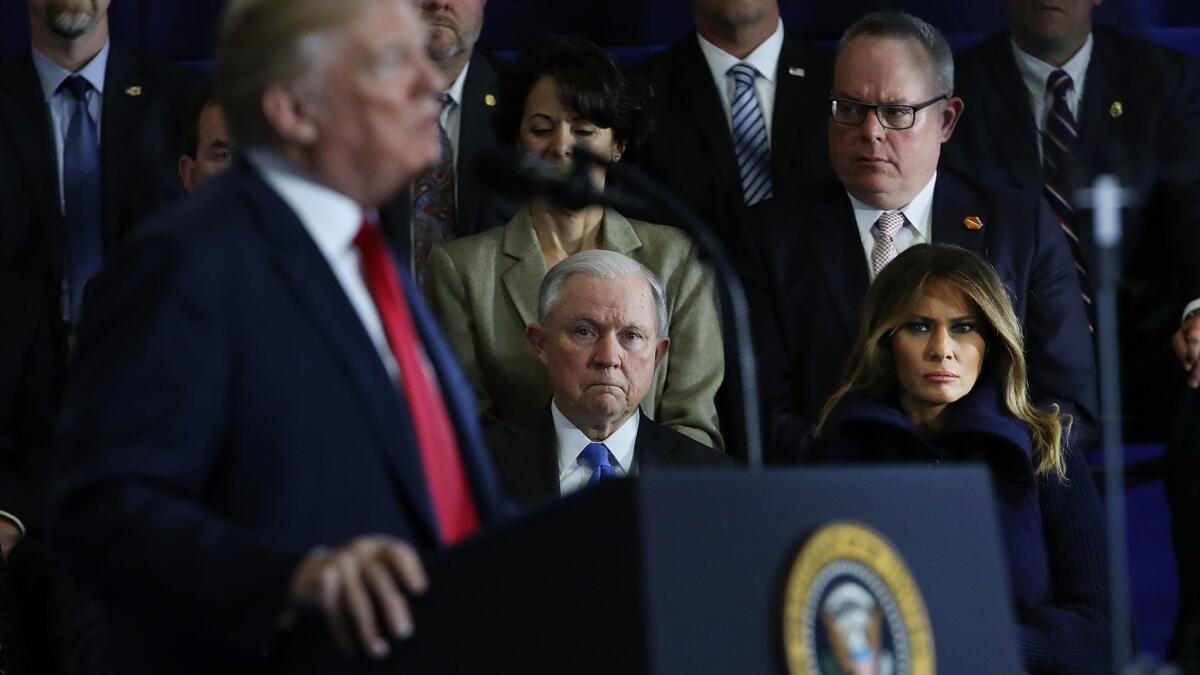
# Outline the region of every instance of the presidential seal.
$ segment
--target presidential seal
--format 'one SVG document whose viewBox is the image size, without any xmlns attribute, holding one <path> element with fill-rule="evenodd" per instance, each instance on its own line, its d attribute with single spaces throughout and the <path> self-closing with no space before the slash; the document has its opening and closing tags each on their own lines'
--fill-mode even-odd
<svg viewBox="0 0 1200 675">
<path fill-rule="evenodd" d="M 784 585 L 782 628 L 785 660 L 790 675 L 934 675 L 936 671 L 934 644 L 928 616 L 921 593 L 899 553 L 883 536 L 861 523 L 836 522 L 818 530 L 804 543 L 792 564 Z"/>
</svg>

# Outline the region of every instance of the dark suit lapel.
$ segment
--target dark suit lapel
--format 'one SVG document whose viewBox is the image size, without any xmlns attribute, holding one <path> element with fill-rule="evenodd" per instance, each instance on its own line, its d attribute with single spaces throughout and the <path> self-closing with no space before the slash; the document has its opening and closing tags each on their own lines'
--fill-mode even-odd
<svg viewBox="0 0 1200 675">
<path fill-rule="evenodd" d="M 672 460 L 678 439 L 665 432 L 665 428 L 653 422 L 639 409 L 640 420 L 637 435 L 635 440 L 633 464 L 637 473 L 641 472 L 644 467 L 662 466 L 672 464 Z"/>
<path fill-rule="evenodd" d="M 243 171 L 247 176 L 248 189 L 259 208 L 261 226 L 277 244 L 273 261 L 297 302 L 311 317 L 314 325 L 325 337 L 331 354 L 342 364 L 347 377 L 359 391 L 361 406 L 372 423 L 380 448 L 386 448 L 386 459 L 393 470 L 393 478 L 403 486 L 400 490 L 430 537 L 437 539 L 438 535 L 419 457 L 416 453 L 411 421 L 396 384 L 392 382 L 360 320 L 326 261 L 293 212 L 249 166 L 243 163 L 230 171 Z"/>
<path fill-rule="evenodd" d="M 715 168 L 720 176 L 720 184 L 725 185 L 739 186 L 737 193 L 740 199 L 740 181 L 728 122 L 709 67 L 699 45 L 698 39 L 693 33 L 681 46 L 683 51 L 679 71 L 680 100 L 693 102 L 685 112 L 700 129 L 700 134 L 709 150 Z"/>
<path fill-rule="evenodd" d="M 796 147 L 804 127 L 813 117 L 814 111 L 805 107 L 811 107 L 813 101 L 825 99 L 829 91 L 814 91 L 819 73 L 808 73 L 806 54 L 800 41 L 786 32 L 775 75 L 775 98 L 772 122 L 771 147 L 772 178 L 775 183 L 791 174 L 788 167 L 795 162 L 796 153 L 803 155 L 805 148 Z"/>
<path fill-rule="evenodd" d="M 0 109 L 31 189 L 39 222 L 54 228 L 54 232 L 36 233 L 51 240 L 51 250 L 56 252 L 54 265 L 58 269 L 61 247 L 61 214 L 58 173 L 52 122 L 31 57 L 27 55 L 19 64 L 14 64 L 5 70 Z"/>
<path fill-rule="evenodd" d="M 939 172 L 934 192 L 932 208 L 932 239 L 934 243 L 955 245 L 985 257 L 984 243 L 990 227 L 990 212 L 982 210 L 983 205 L 979 200 L 973 199 L 971 191 L 948 171 Z M 968 219 L 977 219 L 983 226 L 975 230 L 968 225 Z"/>
<path fill-rule="evenodd" d="M 531 504 L 558 496 L 560 492 L 557 439 L 549 406 L 553 404 L 548 403 L 535 412 L 506 424 L 504 442 L 493 448 L 493 455 L 500 473 L 504 476 L 510 496 L 524 504 Z"/>
<path fill-rule="evenodd" d="M 101 145 L 101 157 L 103 177 L 104 233 L 106 249 L 110 249 L 128 233 L 121 232 L 121 210 L 128 180 L 129 161 L 136 142 L 138 127 L 144 122 L 146 102 L 154 92 L 150 92 L 139 65 L 129 52 L 113 45 L 110 49 L 106 70 L 102 112 Z"/>
<path fill-rule="evenodd" d="M 1090 181 L 1092 175 L 1099 171 L 1117 170 L 1123 157 L 1110 156 L 1109 149 L 1116 147 L 1129 147 L 1137 140 L 1128 133 L 1132 130 L 1124 114 L 1115 117 L 1111 111 L 1116 102 L 1121 102 L 1122 108 L 1149 104 L 1126 95 L 1122 86 L 1127 79 L 1121 55 L 1115 52 L 1103 30 L 1095 30 L 1094 35 L 1093 51 L 1086 74 L 1079 114 L 1079 136 L 1077 140 L 1076 152 L 1080 159 L 1079 165 L 1097 169 L 1086 176 L 1078 176 L 1079 183 Z"/>
<path fill-rule="evenodd" d="M 475 159 L 480 153 L 495 147 L 495 140 L 490 117 L 495 105 L 498 87 L 496 73 L 490 64 L 478 53 L 472 57 L 463 89 L 457 166 L 456 171 L 457 200 L 455 226 L 458 236 L 470 235 L 480 231 L 480 219 L 479 208 L 481 197 L 481 189 L 475 174 Z"/>
<path fill-rule="evenodd" d="M 870 273 L 849 198 L 841 187 L 835 183 L 826 193 L 827 197 L 814 202 L 808 213 L 808 222 L 796 222 L 791 225 L 802 229 L 802 244 L 810 250 L 825 282 L 827 291 L 836 306 L 847 334 L 852 337 L 858 333 L 860 309 L 870 281 Z"/>
<path fill-rule="evenodd" d="M 1040 182 L 1041 166 L 1037 128 L 1033 115 L 1028 92 L 1017 68 L 1008 33 L 1004 32 L 987 42 L 983 55 L 988 77 L 993 81 L 995 89 L 999 92 L 998 101 L 966 101 L 965 115 L 987 115 L 992 138 L 999 146 L 999 152 L 1009 170 L 1009 175 L 1017 177 L 1033 176 Z"/>
</svg>

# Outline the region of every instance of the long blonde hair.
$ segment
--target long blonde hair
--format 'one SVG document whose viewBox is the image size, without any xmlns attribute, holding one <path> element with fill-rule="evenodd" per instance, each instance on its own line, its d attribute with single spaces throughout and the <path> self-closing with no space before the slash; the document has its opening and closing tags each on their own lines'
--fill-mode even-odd
<svg viewBox="0 0 1200 675">
<path fill-rule="evenodd" d="M 1001 386 L 1004 407 L 1009 413 L 1029 426 L 1033 436 L 1036 471 L 1039 475 L 1054 473 L 1060 480 L 1065 477 L 1065 437 L 1069 432 L 1071 419 L 1057 410 L 1040 410 L 1030 401 L 1022 330 L 1004 286 L 990 264 L 976 254 L 955 246 L 922 244 L 908 248 L 884 268 L 870 287 L 864 302 L 860 331 L 841 384 L 822 409 L 817 427 L 818 436 L 834 408 L 849 392 L 858 391 L 885 401 L 898 395 L 900 386 L 890 338 L 893 332 L 906 321 L 932 281 L 946 282 L 960 291 L 976 305 L 983 321 L 986 346 L 984 368 Z"/>
</svg>

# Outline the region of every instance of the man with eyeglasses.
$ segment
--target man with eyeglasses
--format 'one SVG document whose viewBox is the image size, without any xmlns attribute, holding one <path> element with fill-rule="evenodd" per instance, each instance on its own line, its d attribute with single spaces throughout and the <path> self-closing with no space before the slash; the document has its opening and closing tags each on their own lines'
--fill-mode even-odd
<svg viewBox="0 0 1200 675">
<path fill-rule="evenodd" d="M 953 95 L 953 60 L 948 44 L 937 30 L 920 19 L 896 10 L 871 13 L 850 26 L 840 41 L 829 104 L 828 136 L 831 164 L 839 181 L 813 185 L 804 195 L 751 210 L 746 239 L 745 277 L 754 319 L 769 459 L 775 462 L 802 461 L 816 415 L 836 385 L 859 327 L 859 311 L 868 286 L 888 261 L 913 244 L 932 242 L 957 245 L 983 255 L 993 264 L 1012 293 L 1015 307 L 1024 324 L 1031 383 L 1038 402 L 1055 404 L 1074 417 L 1076 433 L 1087 433 L 1094 419 L 1095 377 L 1086 323 L 1069 252 L 1036 194 L 980 187 L 969 178 L 938 169 L 941 144 L 949 139 L 963 110 L 963 101 Z"/>
</svg>

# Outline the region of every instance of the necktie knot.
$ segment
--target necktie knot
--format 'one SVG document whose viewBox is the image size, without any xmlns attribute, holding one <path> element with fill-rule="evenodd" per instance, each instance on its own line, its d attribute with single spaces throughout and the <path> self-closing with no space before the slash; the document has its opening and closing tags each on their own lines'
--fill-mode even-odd
<svg viewBox="0 0 1200 675">
<path fill-rule="evenodd" d="M 79 75 L 71 75 L 60 84 L 60 89 L 67 92 L 78 102 L 82 102 L 86 101 L 86 94 L 92 88 L 87 79 Z"/>
<path fill-rule="evenodd" d="M 609 450 L 604 443 L 590 443 L 579 453 L 579 460 L 592 469 L 593 473 L 587 484 L 592 485 L 607 477 L 615 476 L 615 471 L 609 460 Z"/>
<path fill-rule="evenodd" d="M 740 62 L 731 67 L 727 72 L 733 76 L 737 84 L 741 86 L 752 85 L 755 79 L 759 73 L 753 65 L 745 62 Z"/>
<path fill-rule="evenodd" d="M 877 240 L 881 237 L 885 237 L 892 240 L 905 223 L 905 216 L 900 212 L 884 212 L 877 220 L 873 228 Z"/>
<path fill-rule="evenodd" d="M 1063 97 L 1072 84 L 1072 78 L 1064 71 L 1059 69 L 1054 71 L 1047 77 L 1047 88 L 1057 97 Z"/>
</svg>

